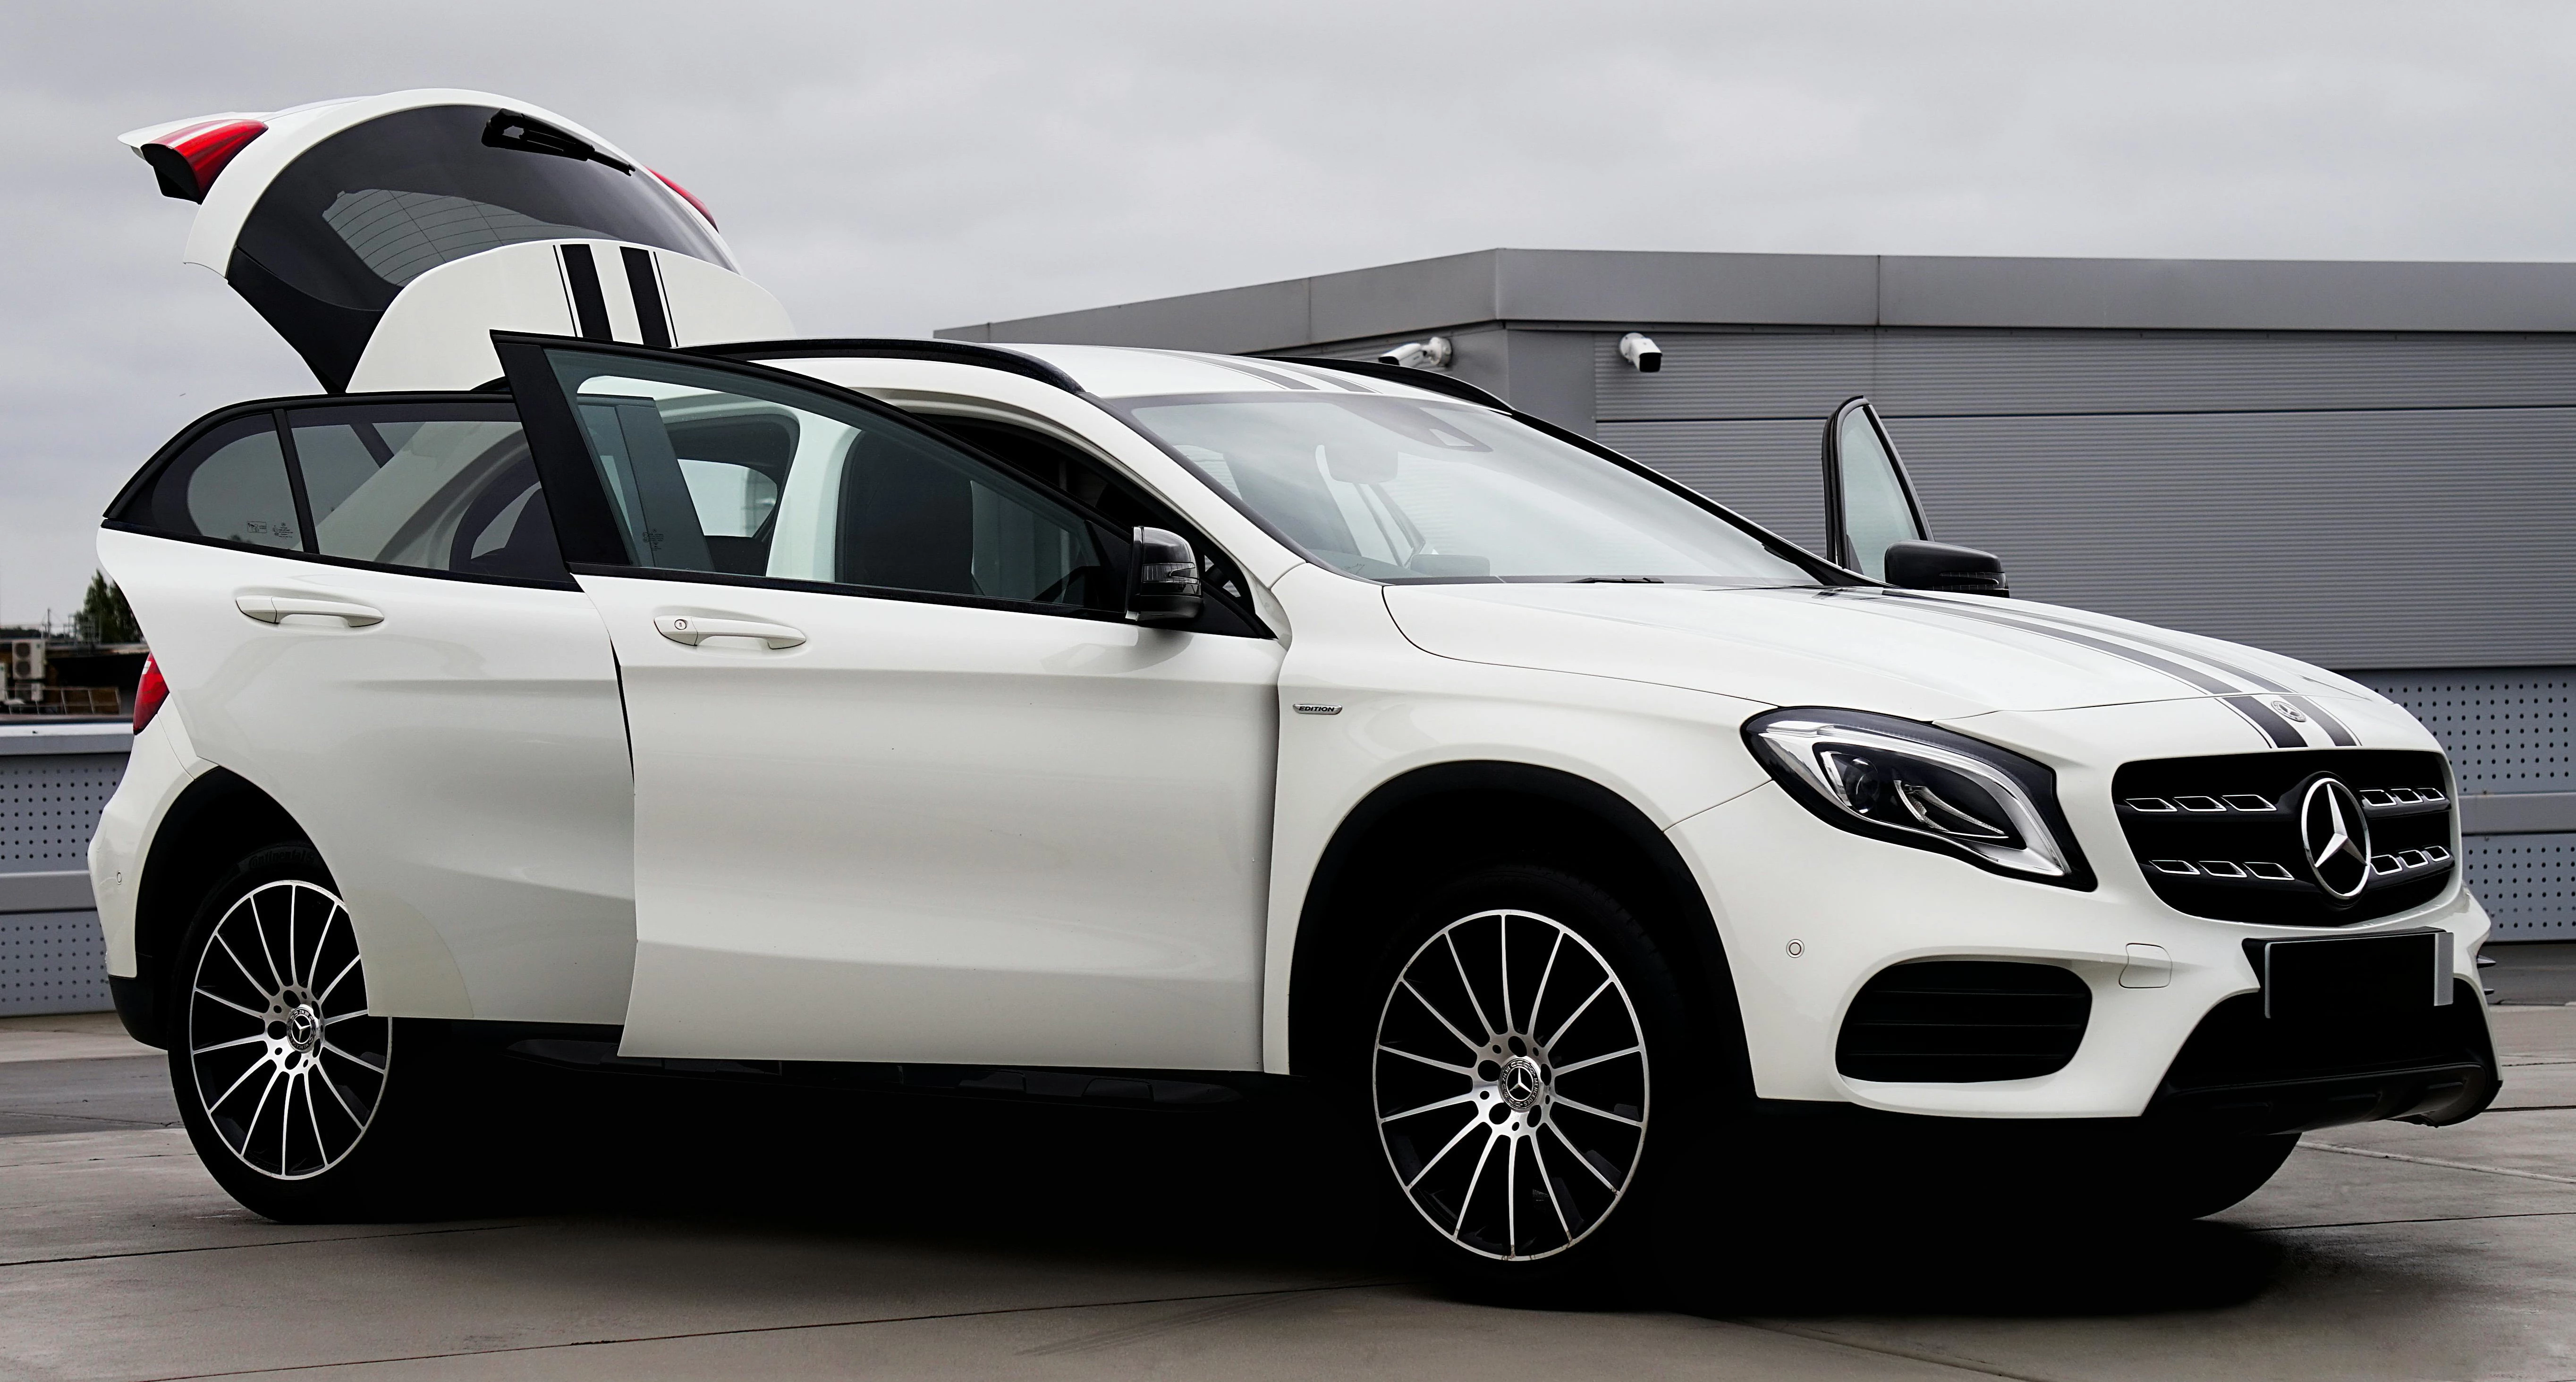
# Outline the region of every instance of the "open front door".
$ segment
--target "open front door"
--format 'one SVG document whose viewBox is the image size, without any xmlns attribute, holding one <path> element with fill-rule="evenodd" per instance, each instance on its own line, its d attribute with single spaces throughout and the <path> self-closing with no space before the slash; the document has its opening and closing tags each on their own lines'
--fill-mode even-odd
<svg viewBox="0 0 2576 1382">
<path fill-rule="evenodd" d="M 739 274 L 711 219 L 683 192 L 593 133 L 533 106 L 480 92 L 426 89 L 323 104 L 270 114 L 230 114 L 133 131 L 121 138 L 152 165 L 165 194 L 201 202 L 185 258 L 219 272 L 305 359 L 327 390 L 470 389 L 500 374 L 487 333 L 500 328 L 665 346 L 793 335 L 775 298 Z"/>
<path fill-rule="evenodd" d="M 1125 616 L 1134 527 L 866 398 L 773 371 L 657 351 L 505 336 L 501 343 L 578 581 L 604 616 L 620 670 L 633 747 L 638 943 L 623 1049 L 634 1055 L 1181 1069 L 1256 1069 L 1281 645 L 1243 611 L 1212 595 L 1195 615 L 1147 625 Z"/>
</svg>

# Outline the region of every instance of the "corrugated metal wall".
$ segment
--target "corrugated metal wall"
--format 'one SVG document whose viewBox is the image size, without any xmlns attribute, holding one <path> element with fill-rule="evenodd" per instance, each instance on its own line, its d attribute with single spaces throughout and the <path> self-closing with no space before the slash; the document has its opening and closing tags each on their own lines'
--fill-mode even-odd
<svg viewBox="0 0 2576 1382">
<path fill-rule="evenodd" d="M 1617 356 L 1613 332 L 1593 338 L 1598 437 L 1809 546 L 1822 546 L 1820 431 L 1833 406 L 1859 392 L 1877 401 L 1915 477 L 1936 536 L 2001 553 L 2020 595 L 2235 639 L 2354 672 L 2415 712 L 2447 746 L 2467 794 L 2569 794 L 2576 786 L 2576 477 L 2576 336 L 2540 335 L 2006 331 L 1815 328 L 1657 332 L 1665 368 L 1641 375 Z M 2464 842 L 2467 876 L 2506 939 L 2576 938 L 2576 832 L 2479 835 Z"/>
<path fill-rule="evenodd" d="M 2019 594 L 2236 639 L 2343 668 L 2531 665 L 2576 663 L 2576 337 L 2513 336 L 1814 329 L 1659 334 L 1665 369 L 1640 375 L 1617 357 L 1614 333 L 1595 336 L 1598 436 L 1808 544 L 1822 540 L 1818 446 L 1823 419 L 1841 399 L 1864 392 L 1878 402 L 1917 480 L 1937 536 L 2003 554 Z"/>
</svg>

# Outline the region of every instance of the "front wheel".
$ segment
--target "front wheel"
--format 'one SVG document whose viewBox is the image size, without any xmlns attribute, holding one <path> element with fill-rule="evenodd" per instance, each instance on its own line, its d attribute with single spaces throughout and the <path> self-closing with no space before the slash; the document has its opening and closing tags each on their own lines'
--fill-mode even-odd
<svg viewBox="0 0 2576 1382">
<path fill-rule="evenodd" d="M 1687 1108 L 1657 1086 L 1682 1072 L 1688 1025 L 1676 982 L 1649 934 L 1613 897 L 1584 881 L 1549 869 L 1508 867 L 1485 870 L 1440 891 L 1397 937 L 1377 971 L 1367 1088 L 1378 1148 L 1405 1218 L 1439 1270 L 1468 1284 L 1548 1297 L 1600 1284 L 1604 1269 L 1634 1266 L 1651 1210 L 1641 1206 L 1677 1168 Z"/>
<path fill-rule="evenodd" d="M 318 854 L 303 845 L 278 845 L 253 852 L 209 892 L 188 935 L 173 980 L 173 1011 L 183 1015 L 168 1055 L 183 1120 L 201 1160 L 230 1194 L 257 1213 L 283 1221 L 404 1217 L 423 1212 L 434 1200 L 413 1168 L 437 1085 L 427 1054 L 412 1052 L 393 1021 L 372 1012 L 356 934 Z"/>
</svg>

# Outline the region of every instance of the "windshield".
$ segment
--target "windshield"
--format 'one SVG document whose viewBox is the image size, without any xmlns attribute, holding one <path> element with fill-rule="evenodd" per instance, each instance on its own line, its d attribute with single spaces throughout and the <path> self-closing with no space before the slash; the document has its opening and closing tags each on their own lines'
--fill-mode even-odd
<svg viewBox="0 0 2576 1382">
<path fill-rule="evenodd" d="M 1381 396 L 1265 393 L 1133 401 L 1126 410 L 1132 421 L 1315 562 L 1352 576 L 1384 582 L 1507 579 L 1539 581 L 1644 580 L 1727 585 L 1815 584 L 1808 571 L 1766 549 L 1758 538 L 1646 478 L 1480 406 Z"/>
</svg>

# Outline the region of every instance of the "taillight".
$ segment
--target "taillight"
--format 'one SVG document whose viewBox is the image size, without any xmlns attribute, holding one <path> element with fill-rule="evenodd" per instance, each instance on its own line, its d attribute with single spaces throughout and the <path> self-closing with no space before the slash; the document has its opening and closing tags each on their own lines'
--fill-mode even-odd
<svg viewBox="0 0 2576 1382">
<path fill-rule="evenodd" d="M 186 126 L 138 149 L 138 153 L 153 167 L 164 196 L 201 202 L 219 174 L 246 145 L 267 131 L 267 125 L 255 120 L 225 119 Z"/>
<path fill-rule="evenodd" d="M 715 227 L 716 223 L 706 205 L 686 189 L 668 177 L 655 170 L 648 169 L 654 177 L 692 206 L 708 223 L 710 227 Z"/>
<path fill-rule="evenodd" d="M 148 655 L 137 687 L 132 727 L 135 733 L 141 733 L 160 710 L 168 697 L 168 687 L 157 666 L 157 660 Z"/>
</svg>

